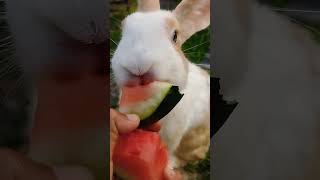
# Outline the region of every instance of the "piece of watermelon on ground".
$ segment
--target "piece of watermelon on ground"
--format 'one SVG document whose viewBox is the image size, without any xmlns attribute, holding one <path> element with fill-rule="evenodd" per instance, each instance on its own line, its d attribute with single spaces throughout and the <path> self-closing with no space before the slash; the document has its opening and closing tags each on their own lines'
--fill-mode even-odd
<svg viewBox="0 0 320 180">
<path fill-rule="evenodd" d="M 140 130 L 142 129 L 138 129 L 128 134 L 121 135 L 118 140 L 115 148 L 113 158 L 114 168 L 116 175 L 122 179 L 127 180 L 164 180 L 164 171 L 168 163 L 168 153 L 165 144 L 161 140 L 159 134 L 155 132 Z"/>
</svg>

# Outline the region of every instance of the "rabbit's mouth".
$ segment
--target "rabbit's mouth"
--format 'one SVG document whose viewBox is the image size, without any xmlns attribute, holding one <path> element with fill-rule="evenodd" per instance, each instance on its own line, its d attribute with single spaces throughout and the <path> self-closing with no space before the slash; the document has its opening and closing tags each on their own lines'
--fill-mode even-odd
<svg viewBox="0 0 320 180">
<path fill-rule="evenodd" d="M 133 75 L 131 73 L 130 77 L 126 83 L 125 86 L 129 87 L 142 86 L 147 85 L 155 81 L 154 76 L 152 73 L 146 73 L 144 74 L 139 76 Z"/>
</svg>

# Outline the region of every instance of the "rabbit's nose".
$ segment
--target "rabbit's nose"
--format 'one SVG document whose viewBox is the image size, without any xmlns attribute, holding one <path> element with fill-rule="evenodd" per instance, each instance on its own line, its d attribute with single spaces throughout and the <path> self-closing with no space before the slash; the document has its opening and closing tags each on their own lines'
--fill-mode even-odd
<svg viewBox="0 0 320 180">
<path fill-rule="evenodd" d="M 135 75 L 131 74 L 127 83 L 126 82 L 126 86 L 140 86 L 147 85 L 153 82 L 154 80 L 154 78 L 152 74 L 150 73 L 145 73 L 145 74 L 137 76 L 138 75 Z"/>
</svg>

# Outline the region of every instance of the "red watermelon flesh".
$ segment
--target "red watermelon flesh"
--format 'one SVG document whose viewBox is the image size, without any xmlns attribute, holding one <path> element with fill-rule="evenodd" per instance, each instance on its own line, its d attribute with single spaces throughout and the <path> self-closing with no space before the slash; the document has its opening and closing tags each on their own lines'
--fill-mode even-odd
<svg viewBox="0 0 320 180">
<path fill-rule="evenodd" d="M 118 111 L 125 114 L 135 114 L 139 116 L 140 120 L 139 128 L 144 128 L 149 126 L 159 121 L 172 111 L 182 98 L 184 96 L 179 92 L 179 87 L 167 82 L 155 81 L 147 85 L 139 86 L 131 86 L 129 87 L 125 86 L 121 88 L 121 93 Z"/>
<path fill-rule="evenodd" d="M 137 102 L 144 101 L 151 97 L 153 92 L 149 89 L 151 89 L 150 86 L 137 86 L 133 87 L 123 87 L 122 89 L 122 93 L 120 101 L 120 106 L 124 106 L 131 103 L 135 103 Z"/>
<path fill-rule="evenodd" d="M 166 147 L 160 138 L 159 134 L 155 132 L 146 131 L 138 129 L 128 134 L 121 135 L 118 140 L 116 146 L 114 150 L 113 160 L 114 166 L 115 171 L 118 176 L 126 180 L 164 180 L 164 170 L 168 163 L 168 153 Z"/>
</svg>

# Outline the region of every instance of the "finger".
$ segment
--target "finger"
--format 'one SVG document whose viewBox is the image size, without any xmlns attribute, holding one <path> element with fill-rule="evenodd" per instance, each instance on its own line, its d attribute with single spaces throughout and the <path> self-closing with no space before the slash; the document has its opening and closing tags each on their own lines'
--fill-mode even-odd
<svg viewBox="0 0 320 180">
<path fill-rule="evenodd" d="M 113 177 L 113 161 L 110 161 L 110 180 L 111 180 L 115 179 Z"/>
<path fill-rule="evenodd" d="M 138 127 L 140 121 L 138 116 L 134 115 L 125 115 L 116 111 L 117 110 L 111 109 L 110 110 L 110 157 L 113 157 L 113 152 L 116 142 L 117 139 L 119 135 L 119 133 L 127 133 L 132 131 Z M 110 161 L 110 179 L 112 179 L 113 169 L 113 163 L 114 162 Z"/>
<path fill-rule="evenodd" d="M 113 150 L 115 146 L 115 143 L 118 137 L 118 131 L 116 126 L 116 122 L 115 119 L 117 115 L 117 112 L 115 110 L 111 109 L 110 110 L 110 120 L 109 118 L 110 122 L 109 121 L 110 125 L 110 131 L 109 129 L 110 137 L 110 157 L 114 156 L 113 155 Z"/>
<path fill-rule="evenodd" d="M 110 127 L 110 132 L 115 133 L 117 135 L 118 135 L 118 131 L 116 127 L 115 120 L 113 119 L 115 119 L 117 115 L 117 111 L 113 110 L 115 109 L 110 108 L 110 117 L 109 121 Z"/>
<path fill-rule="evenodd" d="M 161 130 L 161 126 L 160 122 L 157 122 L 145 128 L 144 129 L 155 132 L 159 132 Z"/>
<path fill-rule="evenodd" d="M 139 120 L 138 116 L 134 115 L 125 115 L 113 109 L 110 109 L 110 153 L 110 157 L 112 157 L 114 146 L 115 148 L 115 142 L 116 142 L 119 135 L 120 134 L 131 132 L 133 130 L 137 128 L 139 124 Z"/>
<path fill-rule="evenodd" d="M 130 132 L 137 128 L 139 125 L 140 120 L 138 116 L 133 114 L 125 115 L 113 109 L 110 109 L 110 130 L 115 132 L 117 134 L 129 133 Z"/>
<path fill-rule="evenodd" d="M 140 120 L 138 116 L 133 114 L 125 115 L 119 113 L 117 117 L 116 115 L 115 121 L 117 129 L 120 135 L 121 134 L 128 133 L 136 129 L 139 125 Z"/>
</svg>

